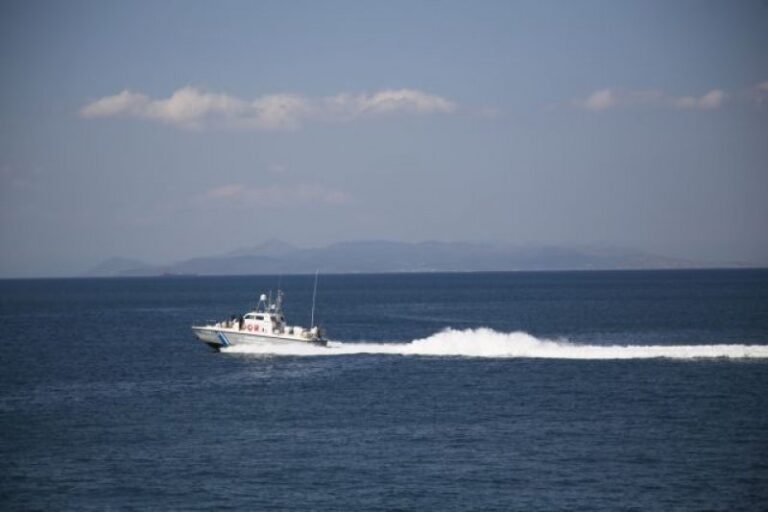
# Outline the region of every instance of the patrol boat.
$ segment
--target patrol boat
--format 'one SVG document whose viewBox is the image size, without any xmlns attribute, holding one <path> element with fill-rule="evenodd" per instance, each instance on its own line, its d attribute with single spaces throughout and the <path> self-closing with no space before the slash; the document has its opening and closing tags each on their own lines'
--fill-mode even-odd
<svg viewBox="0 0 768 512">
<path fill-rule="evenodd" d="M 242 345 L 286 343 L 308 343 L 316 345 L 326 346 L 327 342 L 318 326 L 313 325 L 309 328 L 287 325 L 282 310 L 283 292 L 278 290 L 276 299 L 273 303 L 271 295 L 262 294 L 255 309 L 240 316 L 234 316 L 211 325 L 192 326 L 193 333 L 201 340 L 217 351 L 223 348 L 234 345 Z M 314 295 L 311 324 L 314 324 Z"/>
</svg>

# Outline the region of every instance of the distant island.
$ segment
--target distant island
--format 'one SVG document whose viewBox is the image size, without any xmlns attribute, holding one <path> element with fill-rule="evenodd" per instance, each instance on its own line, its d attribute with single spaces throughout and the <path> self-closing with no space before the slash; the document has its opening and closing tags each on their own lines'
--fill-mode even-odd
<svg viewBox="0 0 768 512">
<path fill-rule="evenodd" d="M 317 268 L 326 273 L 450 272 L 467 271 L 605 270 L 706 268 L 714 265 L 650 254 L 629 249 L 607 248 L 519 247 L 490 244 L 434 241 L 415 243 L 384 241 L 368 241 L 342 242 L 316 248 L 300 248 L 279 240 L 270 240 L 259 245 L 240 249 L 217 256 L 192 258 L 163 265 L 153 265 L 135 259 L 111 258 L 85 272 L 83 276 L 92 277 L 168 276 L 185 275 L 209 276 L 213 275 L 298 274 L 313 273 Z M 730 263 L 716 266 L 727 267 L 740 267 L 744 265 Z"/>
</svg>

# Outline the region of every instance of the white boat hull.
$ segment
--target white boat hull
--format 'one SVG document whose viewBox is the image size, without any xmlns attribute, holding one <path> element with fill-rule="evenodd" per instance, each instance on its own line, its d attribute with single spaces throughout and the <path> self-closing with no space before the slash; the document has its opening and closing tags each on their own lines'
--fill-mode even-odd
<svg viewBox="0 0 768 512">
<path fill-rule="evenodd" d="M 291 343 L 306 343 L 323 346 L 327 345 L 327 340 L 320 338 L 308 338 L 297 336 L 261 333 L 254 333 L 235 329 L 204 326 L 193 326 L 192 329 L 196 336 L 216 351 L 229 346 L 240 345 L 286 344 Z"/>
</svg>

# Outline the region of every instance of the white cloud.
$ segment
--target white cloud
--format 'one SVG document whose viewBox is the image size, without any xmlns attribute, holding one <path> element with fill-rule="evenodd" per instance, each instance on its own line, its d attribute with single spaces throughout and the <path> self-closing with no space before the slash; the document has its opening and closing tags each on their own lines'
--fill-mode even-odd
<svg viewBox="0 0 768 512">
<path fill-rule="evenodd" d="M 725 93 L 719 89 L 715 89 L 710 91 L 698 98 L 688 96 L 684 97 L 671 98 L 670 101 L 674 107 L 682 109 L 690 109 L 709 110 L 719 108 L 725 99 Z"/>
<path fill-rule="evenodd" d="M 234 116 L 243 109 L 242 102 L 226 95 L 202 93 L 193 87 L 185 87 L 174 92 L 168 99 L 158 100 L 152 100 L 146 95 L 125 90 L 115 95 L 102 98 L 87 105 L 81 110 L 81 115 L 86 118 L 109 117 L 118 116 L 143 118 L 157 120 L 185 127 L 197 127 L 205 118 L 215 115 L 227 117 Z"/>
<path fill-rule="evenodd" d="M 210 189 L 203 195 L 206 199 L 216 201 L 227 201 L 239 204 L 282 205 L 299 205 L 313 202 L 317 203 L 337 205 L 347 202 L 350 198 L 344 192 L 319 185 L 300 184 L 295 186 L 273 185 L 262 187 L 253 187 L 240 184 L 229 184 Z"/>
<path fill-rule="evenodd" d="M 250 103 L 256 113 L 252 120 L 255 127 L 263 129 L 291 129 L 299 127 L 302 118 L 307 116 L 311 111 L 308 101 L 298 96 L 287 94 L 277 94 L 273 95 L 265 96 Z"/>
<path fill-rule="evenodd" d="M 752 87 L 748 94 L 749 98 L 760 106 L 761 106 L 765 103 L 768 103 L 768 81 L 764 81 Z"/>
<path fill-rule="evenodd" d="M 710 91 L 704 95 L 700 99 L 699 97 L 698 105 L 700 109 L 712 109 L 720 107 L 722 103 L 725 98 L 725 93 L 720 90 L 716 89 Z"/>
<path fill-rule="evenodd" d="M 711 90 L 700 97 L 686 96 L 681 97 L 669 96 L 658 90 L 631 90 L 601 89 L 593 93 L 586 98 L 574 100 L 571 105 L 587 110 L 600 111 L 620 107 L 670 107 L 681 109 L 712 110 L 720 107 L 726 98 L 726 94 L 722 90 L 716 89 Z"/>
<path fill-rule="evenodd" d="M 603 89 L 595 92 L 579 104 L 585 109 L 598 111 L 610 108 L 617 104 L 615 93 L 610 89 Z"/>
<path fill-rule="evenodd" d="M 143 114 L 147 117 L 156 119 L 173 124 L 196 127 L 208 117 L 213 116 L 231 117 L 236 116 L 246 108 L 242 101 L 223 94 L 217 94 L 203 93 L 192 87 L 185 87 L 174 92 L 169 99 L 150 101 Z"/>
<path fill-rule="evenodd" d="M 697 99 L 693 97 L 688 96 L 684 97 L 680 97 L 675 99 L 672 103 L 674 107 L 682 109 L 693 109 L 697 107 Z"/>
<path fill-rule="evenodd" d="M 389 89 L 370 94 L 352 94 L 344 93 L 329 97 L 316 99 L 285 93 L 267 95 L 248 101 L 230 95 L 210 93 L 189 86 L 177 90 L 168 99 L 153 99 L 143 94 L 125 90 L 115 95 L 95 100 L 81 109 L 81 115 L 86 118 L 131 117 L 159 121 L 185 128 L 201 128 L 223 126 L 269 130 L 294 129 L 300 127 L 303 121 L 313 119 L 324 121 L 339 120 L 351 120 L 362 117 L 372 117 L 385 114 L 450 113 L 456 111 L 456 104 L 444 98 L 413 89 Z"/>
<path fill-rule="evenodd" d="M 355 117 L 359 116 L 383 114 L 398 112 L 427 113 L 450 113 L 456 111 L 456 105 L 447 99 L 412 89 L 388 89 L 369 95 L 364 94 L 354 95 L 344 93 L 326 99 L 325 103 L 331 113 L 341 113 Z"/>
<path fill-rule="evenodd" d="M 105 97 L 90 103 L 81 109 L 81 115 L 87 118 L 106 117 L 123 114 L 141 116 L 150 102 L 149 98 L 142 94 L 134 93 L 128 90 L 124 90 L 116 95 Z"/>
</svg>

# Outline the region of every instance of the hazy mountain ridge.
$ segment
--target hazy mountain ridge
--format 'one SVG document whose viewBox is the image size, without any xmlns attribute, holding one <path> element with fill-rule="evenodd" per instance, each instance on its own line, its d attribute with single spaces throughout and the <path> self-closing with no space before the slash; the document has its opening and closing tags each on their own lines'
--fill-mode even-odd
<svg viewBox="0 0 768 512">
<path fill-rule="evenodd" d="M 606 270 L 703 268 L 713 266 L 687 260 L 654 255 L 628 249 L 609 248 L 511 247 L 489 244 L 458 242 L 427 242 L 413 243 L 382 241 L 341 242 L 318 248 L 298 248 L 279 240 L 271 240 L 253 247 L 243 248 L 218 256 L 192 258 L 164 265 L 152 265 L 136 260 L 124 258 L 111 258 L 86 272 L 84 276 L 99 277 L 177 275 L 239 275 L 262 274 L 297 274 L 312 273 L 317 269 L 329 273 L 360 273 L 413 272 L 562 270 Z M 719 266 L 742 266 L 737 264 L 724 264 Z"/>
<path fill-rule="evenodd" d="M 147 275 L 141 273 L 152 271 L 155 267 L 149 264 L 139 260 L 131 258 L 115 257 L 106 260 L 82 274 L 85 277 L 97 277 L 127 275 Z"/>
</svg>

